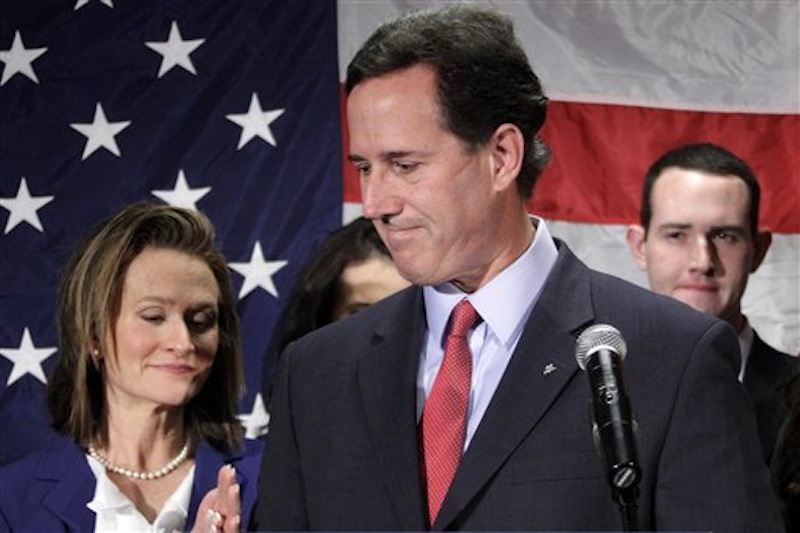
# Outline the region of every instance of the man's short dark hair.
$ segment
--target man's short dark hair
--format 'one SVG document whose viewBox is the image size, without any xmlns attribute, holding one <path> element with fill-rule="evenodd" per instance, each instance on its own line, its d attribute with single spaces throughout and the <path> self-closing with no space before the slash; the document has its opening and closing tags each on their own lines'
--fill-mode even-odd
<svg viewBox="0 0 800 533">
<path fill-rule="evenodd" d="M 517 184 L 520 193 L 525 199 L 530 197 L 535 183 L 549 159 L 549 148 L 537 134 L 545 121 L 547 102 L 540 83 L 514 33 L 513 24 L 508 17 L 494 10 L 472 5 L 455 5 L 440 9 L 429 9 L 407 13 L 377 29 L 356 54 L 348 68 L 345 87 L 348 94 L 362 81 L 421 64 L 431 66 L 437 74 L 438 100 L 446 127 L 465 142 L 471 150 L 486 144 L 500 124 L 511 123 L 520 128 L 525 140 L 524 158 Z"/>
<path fill-rule="evenodd" d="M 712 143 L 697 143 L 680 146 L 665 153 L 651 165 L 645 176 L 641 205 L 641 224 L 647 234 L 652 217 L 652 190 L 656 181 L 667 168 L 675 167 L 687 170 L 699 171 L 718 176 L 735 176 L 743 180 L 747 186 L 750 198 L 749 218 L 751 234 L 754 238 L 757 233 L 759 216 L 760 192 L 760 186 L 754 173 L 746 163 L 728 150 Z"/>
</svg>

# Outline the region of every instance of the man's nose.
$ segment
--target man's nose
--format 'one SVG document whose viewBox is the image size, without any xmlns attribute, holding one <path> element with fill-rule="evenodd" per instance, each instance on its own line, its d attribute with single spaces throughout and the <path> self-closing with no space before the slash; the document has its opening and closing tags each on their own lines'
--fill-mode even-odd
<svg viewBox="0 0 800 533">
<path fill-rule="evenodd" d="M 714 271 L 716 253 L 712 240 L 706 236 L 699 236 L 693 243 L 690 254 L 690 266 L 693 270 L 705 273 L 710 273 Z"/>
<path fill-rule="evenodd" d="M 392 214 L 392 197 L 391 186 L 387 179 L 388 177 L 385 171 L 377 168 L 375 168 L 369 176 L 361 179 L 361 192 L 363 213 L 366 218 L 373 219 L 380 219 Z"/>
</svg>

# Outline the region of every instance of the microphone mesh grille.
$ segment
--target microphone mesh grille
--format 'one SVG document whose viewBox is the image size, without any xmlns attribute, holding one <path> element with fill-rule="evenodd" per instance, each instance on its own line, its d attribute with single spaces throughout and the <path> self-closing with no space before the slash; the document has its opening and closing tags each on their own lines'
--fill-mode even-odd
<svg viewBox="0 0 800 533">
<path fill-rule="evenodd" d="M 612 326 L 604 324 L 597 324 L 589 327 L 582 332 L 577 340 L 576 347 L 576 358 L 579 365 L 582 370 L 586 370 L 586 364 L 589 356 L 599 348 L 604 347 L 612 350 L 624 359 L 627 351 L 626 344 L 619 331 Z"/>
</svg>

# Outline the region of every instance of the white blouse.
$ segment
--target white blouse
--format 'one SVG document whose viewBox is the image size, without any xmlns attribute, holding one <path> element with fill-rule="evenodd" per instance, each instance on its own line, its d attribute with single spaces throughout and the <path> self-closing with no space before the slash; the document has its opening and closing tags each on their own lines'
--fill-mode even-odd
<svg viewBox="0 0 800 533">
<path fill-rule="evenodd" d="M 87 461 L 97 480 L 95 492 L 93 500 L 87 503 L 87 507 L 97 515 L 94 531 L 106 533 L 117 532 L 138 532 L 159 533 L 179 531 L 183 531 L 186 525 L 191 494 L 196 466 L 192 467 L 177 489 L 166 502 L 153 523 L 149 523 L 130 500 L 123 494 L 108 476 L 104 467 L 96 460 L 87 455 Z"/>
</svg>

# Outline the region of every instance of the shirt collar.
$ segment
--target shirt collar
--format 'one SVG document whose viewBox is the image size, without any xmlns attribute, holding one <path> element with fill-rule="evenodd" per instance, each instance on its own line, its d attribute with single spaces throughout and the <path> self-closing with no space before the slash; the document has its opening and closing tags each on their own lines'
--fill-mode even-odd
<svg viewBox="0 0 800 533">
<path fill-rule="evenodd" d="M 99 531 L 124 531 L 141 530 L 144 525 L 148 531 L 166 531 L 183 530 L 188 518 L 188 512 L 196 465 L 193 465 L 177 489 L 167 500 L 153 523 L 148 525 L 146 520 L 130 500 L 125 496 L 108 476 L 103 466 L 95 459 L 87 455 L 87 461 L 97 480 L 94 498 L 85 505 L 97 515 L 95 527 Z"/>
<path fill-rule="evenodd" d="M 466 297 L 472 304 L 487 325 L 508 348 L 515 341 L 543 287 L 557 259 L 558 251 L 543 219 L 531 216 L 531 221 L 536 227 L 535 239 L 522 255 L 481 288 L 470 294 L 465 293 L 449 282 L 440 285 L 423 287 L 427 323 L 431 334 L 437 339 L 443 339 L 444 331 L 451 312 L 457 303 Z"/>
</svg>

